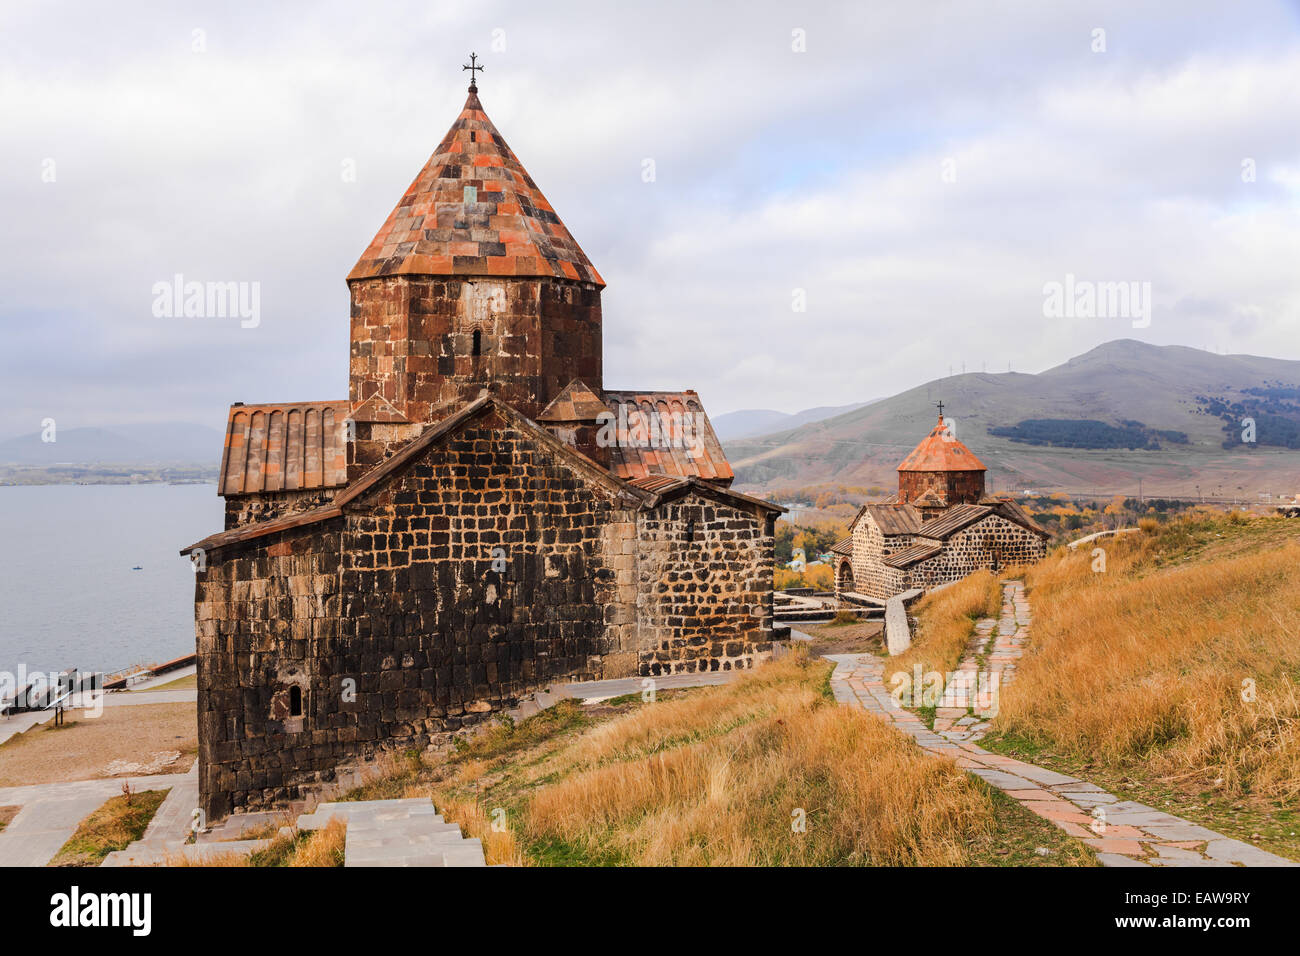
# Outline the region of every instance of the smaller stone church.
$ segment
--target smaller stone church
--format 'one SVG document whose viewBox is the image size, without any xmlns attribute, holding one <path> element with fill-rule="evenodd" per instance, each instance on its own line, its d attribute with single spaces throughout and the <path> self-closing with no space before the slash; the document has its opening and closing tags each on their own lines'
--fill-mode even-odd
<svg viewBox="0 0 1300 956">
<path fill-rule="evenodd" d="M 850 525 L 850 536 L 834 545 L 836 594 L 859 594 L 882 600 L 912 589 L 926 590 L 957 580 L 975 571 L 1030 563 L 1045 557 L 1049 535 L 1012 499 L 985 494 L 986 466 L 954 435 L 940 411 L 938 423 L 898 467 L 898 493 L 863 506 Z"/>
</svg>

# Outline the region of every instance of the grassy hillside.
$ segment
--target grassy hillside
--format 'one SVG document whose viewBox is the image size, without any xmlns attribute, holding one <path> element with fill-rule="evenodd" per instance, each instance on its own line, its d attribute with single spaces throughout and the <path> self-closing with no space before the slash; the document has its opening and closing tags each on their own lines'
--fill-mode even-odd
<svg viewBox="0 0 1300 956">
<path fill-rule="evenodd" d="M 1153 346 L 1131 340 L 1110 342 L 1038 375 L 1015 373 L 969 373 L 938 380 L 838 417 L 762 437 L 725 443 L 741 487 L 754 490 L 776 485 L 806 485 L 830 481 L 853 485 L 894 485 L 896 466 L 935 423 L 934 402 L 942 400 L 959 436 L 989 467 L 994 490 L 1057 489 L 1104 494 L 1136 492 L 1140 476 L 1147 495 L 1195 495 L 1221 495 L 1300 492 L 1296 474 L 1300 456 L 1295 450 L 1261 444 L 1224 449 L 1224 420 L 1210 413 L 1198 396 L 1240 400 L 1247 389 L 1279 384 L 1300 385 L 1300 362 L 1245 356 L 1225 356 L 1179 346 Z M 1027 444 L 988 433 L 1034 419 L 1092 419 L 1117 427 L 1135 421 L 1148 430 L 1185 433 L 1186 443 L 1158 439 L 1159 450 L 1098 449 L 1094 450 Z"/>
<path fill-rule="evenodd" d="M 567 701 L 518 725 L 501 724 L 472 740 L 450 759 L 412 756 L 389 776 L 354 793 L 357 799 L 431 794 L 440 811 L 483 840 L 489 861 L 523 865 L 1053 865 L 1093 865 L 1092 855 L 1061 831 L 998 794 L 948 760 L 925 756 L 908 737 L 867 712 L 835 704 L 828 691 L 829 663 L 794 656 L 761 666 L 726 686 L 664 694 L 653 704 L 627 697 L 593 709 Z M 1040 846 L 1054 851 L 1045 858 L 1034 851 Z"/>
<path fill-rule="evenodd" d="M 1030 647 L 1015 679 L 1001 694 L 1001 711 L 994 725 L 1002 739 L 989 738 L 988 746 L 1079 773 L 1088 779 L 1286 854 L 1300 856 L 1300 678 L 1300 521 L 1247 517 L 1192 517 L 1143 533 L 1097 542 L 1105 551 L 1105 572 L 1095 571 L 1091 552 L 1060 549 L 1028 573 L 1027 584 L 1034 617 Z"/>
</svg>

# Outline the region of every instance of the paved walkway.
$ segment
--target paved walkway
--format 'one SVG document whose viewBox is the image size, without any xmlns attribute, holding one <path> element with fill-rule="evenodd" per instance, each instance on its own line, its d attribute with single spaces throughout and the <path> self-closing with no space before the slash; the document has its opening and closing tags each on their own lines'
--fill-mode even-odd
<svg viewBox="0 0 1300 956">
<path fill-rule="evenodd" d="M 957 675 L 948 683 L 936 711 L 935 730 L 928 729 L 919 716 L 899 706 L 891 696 L 883 678 L 889 661 L 871 654 L 826 656 L 837 665 L 830 682 L 837 701 L 857 706 L 890 721 L 932 755 L 953 757 L 959 765 L 1096 850 L 1099 861 L 1106 866 L 1295 866 L 1299 864 L 1146 805 L 1120 799 L 1092 783 L 985 750 L 975 742 L 985 733 L 996 706 L 995 683 L 975 680 L 982 667 L 986 674 L 996 673 L 1003 682 L 1013 679 L 1015 664 L 1026 644 L 1031 617 L 1022 582 L 1012 581 L 1005 586 L 1001 620 L 981 620 Z"/>
<path fill-rule="evenodd" d="M 0 717 L 0 744 L 4 743 L 13 737 L 26 731 L 39 724 L 51 720 L 55 713 L 51 710 L 48 711 L 35 711 L 15 713 L 4 717 Z"/>
<path fill-rule="evenodd" d="M 131 692 L 155 688 L 192 675 L 196 674 L 197 669 L 196 665 L 188 665 L 150 678 L 132 685 L 130 689 Z"/>
<path fill-rule="evenodd" d="M 23 807 L 0 835 L 0 866 L 45 866 L 73 834 L 83 819 L 112 797 L 120 795 L 123 777 L 77 782 L 0 788 L 0 806 L 17 805 Z M 165 774 L 130 778 L 132 789 L 137 792 L 174 787 L 183 776 Z"/>
</svg>

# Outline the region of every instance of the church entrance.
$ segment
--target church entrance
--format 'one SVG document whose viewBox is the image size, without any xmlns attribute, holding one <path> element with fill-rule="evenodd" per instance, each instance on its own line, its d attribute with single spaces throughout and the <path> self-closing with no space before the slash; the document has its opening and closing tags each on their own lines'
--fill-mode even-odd
<svg viewBox="0 0 1300 956">
<path fill-rule="evenodd" d="M 855 590 L 854 585 L 853 574 L 851 562 L 848 558 L 844 558 L 838 563 L 836 572 L 835 589 L 836 594 L 847 591 L 851 592 Z"/>
</svg>

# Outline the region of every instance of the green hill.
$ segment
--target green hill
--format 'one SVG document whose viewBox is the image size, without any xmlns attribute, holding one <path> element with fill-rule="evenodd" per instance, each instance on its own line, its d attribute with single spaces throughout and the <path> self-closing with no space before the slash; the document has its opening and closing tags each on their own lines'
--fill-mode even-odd
<svg viewBox="0 0 1300 956">
<path fill-rule="evenodd" d="M 739 486 L 747 490 L 827 482 L 893 486 L 896 465 L 936 421 L 935 402 L 942 400 L 958 435 L 988 466 L 992 490 L 1063 490 L 1097 494 L 1136 493 L 1141 478 L 1145 495 L 1229 497 L 1300 493 L 1300 451 L 1291 446 L 1300 424 L 1300 402 L 1289 397 L 1300 383 L 1300 362 L 1243 355 L 1221 355 L 1179 346 L 1154 346 L 1129 339 L 1107 343 L 1042 373 L 971 373 L 940 379 L 834 418 L 764 436 L 726 442 Z M 1257 419 L 1257 443 L 1241 443 L 1239 415 L 1244 409 Z"/>
</svg>

